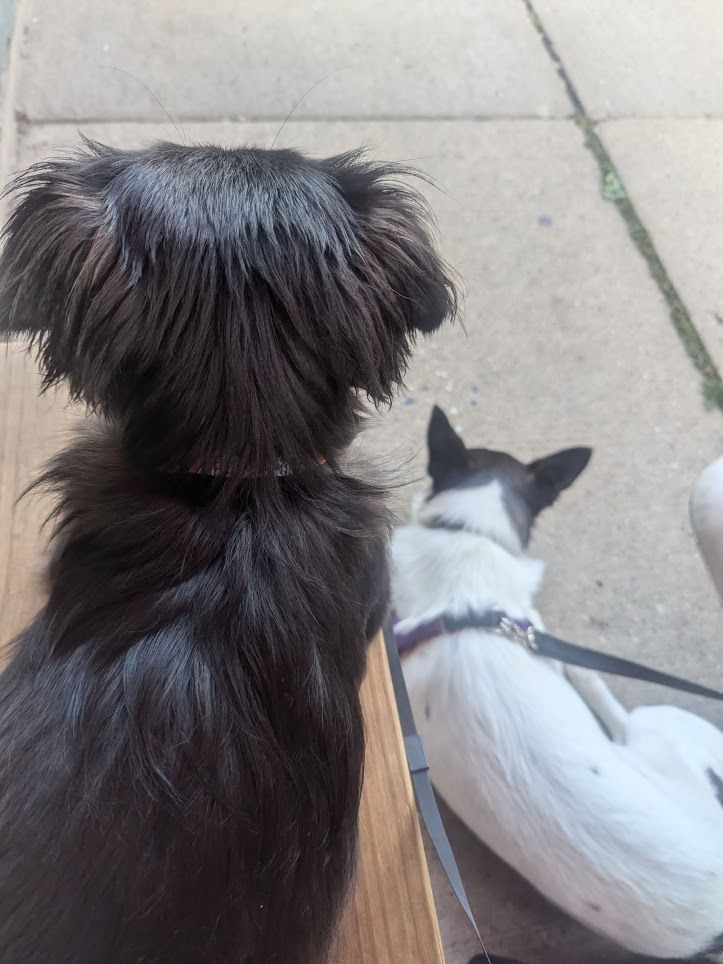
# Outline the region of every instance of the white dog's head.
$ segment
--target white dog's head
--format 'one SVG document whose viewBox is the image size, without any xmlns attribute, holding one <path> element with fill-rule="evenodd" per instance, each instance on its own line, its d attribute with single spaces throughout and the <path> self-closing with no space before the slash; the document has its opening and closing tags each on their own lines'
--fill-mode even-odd
<svg viewBox="0 0 723 964">
<path fill-rule="evenodd" d="M 483 531 L 516 553 L 527 545 L 535 519 L 543 509 L 553 504 L 561 492 L 572 484 L 588 464 L 592 451 L 589 447 L 573 447 L 525 464 L 507 453 L 480 448 L 467 448 L 450 424 L 443 411 L 435 404 L 428 428 L 429 472 L 432 482 L 431 492 L 419 511 L 419 520 L 447 527 Z"/>
</svg>

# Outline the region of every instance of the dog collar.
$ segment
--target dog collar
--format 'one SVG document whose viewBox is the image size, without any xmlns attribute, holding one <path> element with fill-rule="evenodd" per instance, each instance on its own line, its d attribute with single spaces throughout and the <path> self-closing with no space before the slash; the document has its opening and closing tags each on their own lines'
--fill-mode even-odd
<svg viewBox="0 0 723 964">
<path fill-rule="evenodd" d="M 500 632 L 509 637 L 513 637 L 532 651 L 536 649 L 534 628 L 530 620 L 510 618 L 504 611 L 490 609 L 482 611 L 470 611 L 462 616 L 456 616 L 446 613 L 441 614 L 433 619 L 421 623 L 406 633 L 399 628 L 401 624 L 392 613 L 392 630 L 400 655 L 407 655 L 423 643 L 441 636 L 469 629 L 487 629 Z"/>
<path fill-rule="evenodd" d="M 199 459 L 187 470 L 190 475 L 205 475 L 217 478 L 220 474 L 218 465 L 209 467 L 205 466 Z M 267 473 L 269 475 L 273 475 L 277 477 L 286 477 L 294 474 L 294 470 L 290 464 L 280 460 L 273 472 Z M 315 463 L 317 468 L 326 464 L 326 458 L 320 455 Z"/>
<path fill-rule="evenodd" d="M 490 541 L 509 554 L 516 556 L 520 554 L 493 534 L 478 528 L 470 526 L 464 522 L 451 520 L 439 515 L 431 515 L 428 517 L 417 520 L 418 524 L 427 529 L 450 531 L 451 532 L 463 532 Z"/>
</svg>

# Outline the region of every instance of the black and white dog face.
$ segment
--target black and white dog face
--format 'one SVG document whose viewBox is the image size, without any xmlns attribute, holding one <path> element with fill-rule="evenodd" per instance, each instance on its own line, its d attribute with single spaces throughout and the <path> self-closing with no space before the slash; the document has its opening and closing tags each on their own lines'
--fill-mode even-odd
<svg viewBox="0 0 723 964">
<path fill-rule="evenodd" d="M 509 529 L 505 543 L 518 543 L 520 549 L 528 544 L 535 518 L 545 508 L 553 504 L 561 492 L 572 484 L 588 464 L 593 450 L 586 447 L 573 447 L 525 464 L 507 453 L 481 448 L 467 448 L 450 424 L 443 411 L 435 404 L 428 428 L 429 473 L 432 480 L 432 489 L 424 513 L 427 518 L 439 518 L 439 522 L 461 528 L 497 530 L 498 537 L 503 530 Z"/>
</svg>

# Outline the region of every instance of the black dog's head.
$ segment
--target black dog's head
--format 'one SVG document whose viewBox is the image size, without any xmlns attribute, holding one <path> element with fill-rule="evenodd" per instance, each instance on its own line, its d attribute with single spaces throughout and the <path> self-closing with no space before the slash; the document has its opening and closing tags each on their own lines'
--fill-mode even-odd
<svg viewBox="0 0 723 964">
<path fill-rule="evenodd" d="M 418 193 L 397 181 L 401 169 L 369 163 L 357 152 L 317 161 L 295 152 L 159 144 L 137 151 L 121 151 L 89 142 L 73 158 L 37 165 L 19 177 L 13 188 L 21 197 L 8 223 L 0 271 L 0 331 L 30 334 L 37 345 L 47 385 L 66 377 L 73 395 L 120 424 L 130 455 L 156 467 L 188 468 L 201 463 L 234 478 L 271 473 L 280 462 L 302 467 L 333 456 L 348 440 L 359 417 L 358 391 L 377 403 L 388 401 L 404 370 L 416 332 L 430 332 L 455 311 L 454 288 L 432 244 L 425 207 Z"/>
</svg>

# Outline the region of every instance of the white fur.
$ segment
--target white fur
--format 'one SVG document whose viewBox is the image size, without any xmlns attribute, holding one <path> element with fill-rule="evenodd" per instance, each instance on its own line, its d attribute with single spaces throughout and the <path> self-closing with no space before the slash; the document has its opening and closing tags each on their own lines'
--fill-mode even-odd
<svg viewBox="0 0 723 964">
<path fill-rule="evenodd" d="M 695 715 L 669 706 L 639 708 L 628 714 L 597 675 L 583 670 L 564 671 L 553 662 L 531 655 L 518 645 L 486 631 L 468 630 L 424 643 L 404 659 L 404 671 L 419 731 L 424 739 L 435 785 L 456 813 L 483 840 L 549 898 L 578 919 L 634 951 L 656 956 L 685 957 L 701 951 L 723 933 L 723 810 L 705 773 L 709 767 L 723 777 L 723 734 Z M 393 590 L 395 609 L 407 629 L 443 611 L 461 614 L 468 609 L 502 608 L 511 616 L 542 624 L 532 602 L 543 572 L 543 564 L 517 553 L 498 484 L 444 492 L 418 510 L 418 522 L 397 530 L 393 540 Z M 469 532 L 425 528 L 420 521 L 442 515 L 492 534 L 493 539 Z M 591 709 L 602 719 L 614 739 L 604 734 Z"/>
<path fill-rule="evenodd" d="M 499 481 L 494 480 L 483 486 L 449 490 L 441 492 L 432 501 L 425 501 L 417 507 L 418 519 L 423 522 L 435 518 L 462 525 L 471 531 L 484 531 L 496 542 L 515 554 L 519 554 L 522 548 L 518 534 L 511 522 L 504 505 L 503 489 Z"/>
</svg>

